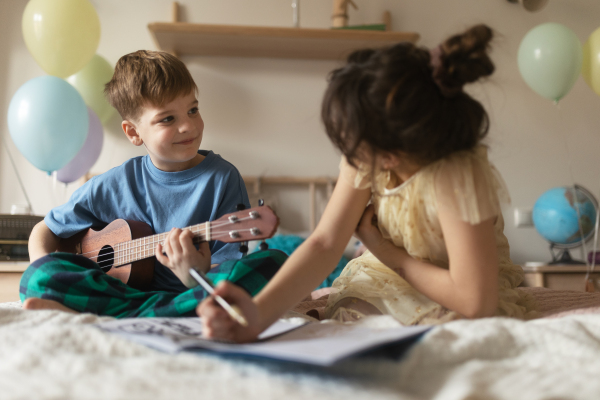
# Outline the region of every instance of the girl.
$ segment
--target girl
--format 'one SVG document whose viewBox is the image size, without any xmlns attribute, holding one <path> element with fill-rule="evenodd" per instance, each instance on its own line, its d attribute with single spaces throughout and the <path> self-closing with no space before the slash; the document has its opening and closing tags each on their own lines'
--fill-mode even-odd
<svg viewBox="0 0 600 400">
<path fill-rule="evenodd" d="M 245 342 L 250 341 L 321 282 L 333 269 L 351 235 L 355 233 L 369 250 L 348 264 L 334 284 L 326 309 L 326 318 L 352 320 L 370 314 L 390 314 L 405 325 L 439 323 L 458 318 L 474 318 L 500 315 L 524 318 L 531 310 L 528 299 L 515 289 L 522 280 L 522 269 L 510 260 L 508 243 L 504 235 L 500 201 L 508 196 L 501 178 L 488 161 L 486 148 L 479 144 L 488 132 L 488 117 L 482 105 L 463 91 L 463 85 L 493 74 L 494 66 L 487 53 L 493 34 L 489 26 L 479 25 L 449 39 L 431 52 L 405 42 L 380 50 L 364 50 L 353 53 L 344 67 L 332 72 L 322 107 L 322 117 L 328 135 L 343 154 L 338 182 L 317 229 L 291 256 L 267 286 L 253 299 L 232 284 L 221 284 L 215 292 L 241 308 L 250 323 L 247 328 L 237 324 L 209 297 L 196 310 L 203 320 L 205 336 Z"/>
</svg>

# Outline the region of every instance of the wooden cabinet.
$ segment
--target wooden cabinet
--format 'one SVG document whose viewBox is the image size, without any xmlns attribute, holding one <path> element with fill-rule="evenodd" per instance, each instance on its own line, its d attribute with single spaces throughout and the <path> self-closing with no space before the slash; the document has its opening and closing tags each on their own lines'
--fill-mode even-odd
<svg viewBox="0 0 600 400">
<path fill-rule="evenodd" d="M 0 302 L 10 302 L 19 300 L 19 284 L 22 274 L 30 263 L 26 262 L 0 262 Z"/>
<path fill-rule="evenodd" d="M 525 273 L 525 278 L 524 285 L 531 287 L 544 287 L 552 289 L 563 290 L 584 291 L 585 285 L 584 279 L 588 268 L 584 265 L 549 265 L 529 266 L 525 265 L 523 269 Z M 600 287 L 599 283 L 600 277 L 600 266 L 595 268 L 595 273 L 590 275 L 596 287 L 596 291 L 600 291 Z"/>
</svg>

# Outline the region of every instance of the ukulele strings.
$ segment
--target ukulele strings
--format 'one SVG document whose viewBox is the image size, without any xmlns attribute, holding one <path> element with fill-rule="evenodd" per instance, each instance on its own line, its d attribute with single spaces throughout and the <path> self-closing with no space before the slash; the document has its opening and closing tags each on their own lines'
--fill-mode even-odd
<svg viewBox="0 0 600 400">
<path fill-rule="evenodd" d="M 107 256 L 116 254 L 121 253 L 129 253 L 129 255 L 138 255 L 146 251 L 154 251 L 156 244 L 160 243 L 160 244 L 164 245 L 164 241 L 156 241 L 145 243 L 141 243 L 137 245 L 129 246 L 126 248 L 119 249 L 111 252 L 103 253 L 102 256 Z M 229 237 L 229 231 L 218 231 L 211 234 L 211 239 L 217 239 L 224 237 Z M 238 232 L 247 232 L 252 230 L 252 227 L 247 229 L 235 230 Z M 89 257 L 88 259 L 93 260 L 101 255 Z"/>
<path fill-rule="evenodd" d="M 140 256 L 146 252 L 153 252 L 150 255 L 140 258 L 141 259 L 150 257 L 154 255 L 155 245 L 161 242 L 159 241 L 153 241 L 155 242 L 142 243 L 127 248 L 105 253 L 101 255 L 99 255 L 87 258 L 95 262 L 100 257 L 105 257 L 117 254 L 117 260 L 120 256 L 119 253 L 126 253 L 126 256 L 136 258 L 136 256 Z M 211 234 L 211 239 L 215 239 L 217 240 L 222 237 L 229 237 L 229 231 L 216 231 Z M 100 267 L 107 264 L 113 264 L 115 260 L 115 256 L 111 259 L 97 262 Z M 238 229 L 237 232 L 248 232 L 252 230 L 252 227 L 247 229 Z M 121 265 L 130 263 L 136 259 L 131 261 L 122 263 Z M 201 232 L 190 229 L 193 233 Z"/>
<path fill-rule="evenodd" d="M 140 241 L 150 237 L 159 239 L 156 242 L 156 239 L 152 239 L 152 244 L 164 243 L 164 237 L 169 234 L 167 232 L 159 234 L 131 240 L 127 242 L 118 243 L 117 245 L 124 243 L 132 243 Z M 201 223 L 190 227 L 183 228 L 182 230 L 190 230 L 192 233 L 197 234 L 199 233 L 205 235 L 206 230 L 205 223 Z M 234 224 L 228 221 L 229 222 L 222 222 L 218 224 L 214 223 L 210 225 L 211 238 L 215 236 L 229 231 L 215 231 L 213 236 L 213 228 L 218 228 L 227 225 Z M 99 252 L 102 249 L 93 249 L 80 254 L 79 255 L 86 257 L 86 254 Z M 251 217 L 246 217 L 244 218 L 240 218 L 235 222 L 251 219 Z M 132 249 L 139 247 L 137 244 L 129 248 Z M 194 227 L 198 227 L 198 230 L 194 230 Z M 106 254 L 112 254 L 111 252 Z"/>
<path fill-rule="evenodd" d="M 137 246 L 133 248 L 118 250 L 114 252 L 102 254 L 103 257 L 111 255 L 122 252 L 128 252 L 130 256 L 141 256 L 143 252 L 148 251 L 154 251 L 154 247 L 145 249 L 140 249 L 143 245 L 141 246 Z M 97 261 L 93 259 L 101 257 L 100 256 L 89 257 L 90 260 L 95 261 L 101 267 L 104 265 L 114 263 L 114 258 L 111 260 Z M 224 236 L 228 236 L 228 232 L 226 233 L 220 233 L 215 235 L 211 235 L 211 238 L 218 236 L 222 237 Z M 125 262 L 114 268 L 124 265 L 137 260 L 131 260 L 133 261 Z M 251 231 L 251 228 L 248 229 L 238 230 L 238 232 Z M 141 259 L 150 257 L 154 254 L 148 256 L 140 258 Z M 131 250 L 135 250 L 136 251 L 132 253 Z M 151 245 L 149 242 L 146 246 Z M 118 254 L 116 258 L 120 258 Z"/>
</svg>

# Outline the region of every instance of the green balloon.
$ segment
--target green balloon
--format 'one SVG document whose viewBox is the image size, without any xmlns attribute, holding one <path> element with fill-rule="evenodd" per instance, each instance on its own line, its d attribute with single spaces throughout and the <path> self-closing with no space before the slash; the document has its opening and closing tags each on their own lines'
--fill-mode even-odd
<svg viewBox="0 0 600 400">
<path fill-rule="evenodd" d="M 112 116 L 114 109 L 108 102 L 104 95 L 104 87 L 112 78 L 114 71 L 113 67 L 102 57 L 96 54 L 86 66 L 75 74 L 66 79 L 73 86 L 74 86 L 83 98 L 86 105 L 92 109 L 104 124 Z"/>
<path fill-rule="evenodd" d="M 546 23 L 537 26 L 528 32 L 523 39 L 518 50 L 518 64 L 521 75 L 527 84 L 537 93 L 546 98 L 557 102 L 568 93 L 581 73 L 583 53 L 581 44 L 577 36 L 568 28 L 561 24 L 555 23 Z"/>
</svg>

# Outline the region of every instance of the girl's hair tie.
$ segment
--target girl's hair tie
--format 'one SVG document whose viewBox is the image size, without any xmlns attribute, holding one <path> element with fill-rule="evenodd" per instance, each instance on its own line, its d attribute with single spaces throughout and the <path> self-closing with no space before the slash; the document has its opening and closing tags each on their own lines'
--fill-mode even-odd
<svg viewBox="0 0 600 400">
<path fill-rule="evenodd" d="M 430 65 L 433 69 L 432 73 L 432 77 L 434 81 L 439 88 L 441 92 L 444 97 L 451 98 L 456 96 L 463 91 L 463 85 L 457 86 L 449 86 L 444 83 L 444 75 L 446 74 L 446 70 L 444 69 L 443 62 L 444 53 L 442 45 L 437 46 L 437 47 L 430 50 Z"/>
</svg>

